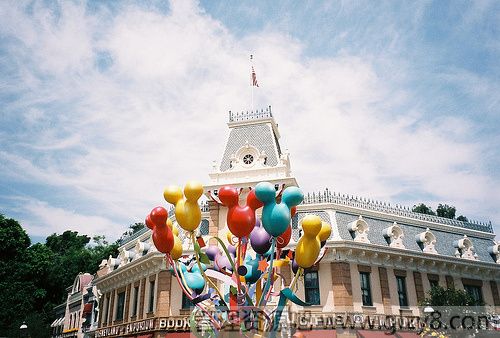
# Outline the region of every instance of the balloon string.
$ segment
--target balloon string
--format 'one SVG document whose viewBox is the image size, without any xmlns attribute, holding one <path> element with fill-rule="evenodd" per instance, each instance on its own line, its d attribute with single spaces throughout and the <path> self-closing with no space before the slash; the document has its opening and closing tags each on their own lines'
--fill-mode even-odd
<svg viewBox="0 0 500 338">
<path fill-rule="evenodd" d="M 272 276 L 271 275 L 273 268 L 274 258 L 274 254 L 276 242 L 276 238 L 274 236 L 272 239 L 271 255 L 271 259 L 270 264 L 268 270 L 268 277 L 265 285 L 263 291 L 262 289 L 262 294 L 260 299 L 258 303 L 258 307 L 264 305 L 263 302 L 271 283 Z"/>
<path fill-rule="evenodd" d="M 297 272 L 294 277 L 291 283 L 289 288 L 293 291 L 300 276 L 301 275 L 302 275 L 304 271 L 302 267 L 299 267 Z"/>
<path fill-rule="evenodd" d="M 186 289 L 183 284 L 177 270 L 177 267 L 170 255 L 171 254 L 167 254 L 167 256 L 171 265 L 173 266 L 176 278 L 184 294 L 192 301 L 194 298 Z M 200 303 L 194 304 L 199 308 L 208 316 L 210 320 L 219 331 L 221 327 L 220 325 L 210 313 L 203 307 L 202 307 Z"/>
<path fill-rule="evenodd" d="M 241 291 L 241 282 L 239 272 L 240 263 L 241 255 L 241 238 L 238 238 L 238 244 L 236 262 L 236 269 L 235 273 L 237 284 L 237 291 L 238 291 L 237 295 L 239 295 Z"/>
<path fill-rule="evenodd" d="M 199 259 L 199 256 L 197 250 L 194 250 L 195 256 L 196 261 L 201 274 L 203 277 L 216 291 L 222 302 L 225 304 L 224 298 L 223 298 L 221 293 L 214 282 L 206 276 L 206 275 Z M 193 231 L 189 234 L 191 234 L 191 238 L 193 242 L 193 246 L 195 245 L 196 237 L 195 239 L 194 231 Z"/>
</svg>

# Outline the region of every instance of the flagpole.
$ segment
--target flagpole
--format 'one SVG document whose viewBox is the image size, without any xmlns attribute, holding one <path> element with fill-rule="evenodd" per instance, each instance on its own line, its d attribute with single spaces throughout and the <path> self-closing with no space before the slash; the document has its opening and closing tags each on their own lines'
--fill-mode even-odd
<svg viewBox="0 0 500 338">
<path fill-rule="evenodd" d="M 252 112 L 254 109 L 254 89 L 253 78 L 252 76 L 251 91 L 251 106 Z M 250 58 L 251 66 L 252 72 L 253 70 L 253 56 L 251 53 Z"/>
</svg>

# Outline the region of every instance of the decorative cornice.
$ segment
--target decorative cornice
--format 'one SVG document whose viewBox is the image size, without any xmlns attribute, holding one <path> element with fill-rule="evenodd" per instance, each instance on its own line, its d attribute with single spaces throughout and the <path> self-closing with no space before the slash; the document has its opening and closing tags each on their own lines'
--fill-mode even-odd
<svg viewBox="0 0 500 338">
<path fill-rule="evenodd" d="M 460 276 L 468 275 L 471 277 L 482 275 L 489 278 L 500 279 L 500 267 L 498 264 L 479 261 L 473 261 L 468 259 L 430 254 L 383 246 L 375 244 L 370 244 L 351 241 L 331 241 L 326 243 L 330 252 L 324 257 L 322 261 L 345 261 L 362 264 L 376 265 L 401 269 L 414 269 L 418 271 L 426 271 L 435 273 L 448 274 Z"/>
<path fill-rule="evenodd" d="M 410 219 L 415 219 L 424 222 L 443 225 L 450 227 L 465 229 L 473 231 L 493 234 L 493 229 L 491 223 L 473 222 L 465 222 L 453 219 L 413 212 L 409 207 L 398 205 L 392 206 L 388 203 L 355 196 L 351 196 L 330 191 L 328 188 L 324 192 L 314 193 L 307 193 L 304 198 L 303 204 L 321 204 L 325 203 L 329 204 L 344 205 L 364 210 L 370 210 L 392 215 L 399 216 Z"/>
<path fill-rule="evenodd" d="M 336 211 L 357 215 L 362 215 L 365 217 L 370 217 L 381 220 L 392 222 L 396 221 L 398 224 L 403 225 L 405 224 L 418 226 L 424 228 L 428 228 L 456 234 L 458 230 L 459 234 L 466 234 L 470 236 L 491 240 L 495 239 L 495 234 L 481 231 L 473 230 L 456 226 L 447 225 L 430 221 L 412 218 L 407 216 L 388 213 L 380 210 L 376 210 L 366 209 L 360 206 L 349 205 L 331 202 L 323 202 L 315 204 L 302 204 L 297 207 L 297 211 L 325 211 L 329 209 Z"/>
</svg>

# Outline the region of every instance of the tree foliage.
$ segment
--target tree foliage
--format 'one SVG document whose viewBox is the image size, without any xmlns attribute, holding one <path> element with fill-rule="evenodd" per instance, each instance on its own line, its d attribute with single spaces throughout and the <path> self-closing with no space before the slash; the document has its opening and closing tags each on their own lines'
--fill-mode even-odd
<svg viewBox="0 0 500 338">
<path fill-rule="evenodd" d="M 430 215 L 435 215 L 446 218 L 460 220 L 458 221 L 468 222 L 468 218 L 462 215 L 455 218 L 456 212 L 456 208 L 447 204 L 439 204 L 436 210 L 437 211 L 433 211 L 431 207 L 423 203 L 413 206 L 412 211 L 418 213 Z"/>
<path fill-rule="evenodd" d="M 0 214 L 0 276 L 0 303 L 9 305 L 0 307 L 0 336 L 14 337 L 19 335 L 19 327 L 24 320 L 30 328 L 37 328 L 30 330 L 30 337 L 50 337 L 50 324 L 54 319 L 53 308 L 67 299 L 66 287 L 72 284 L 77 274 L 81 272 L 95 273 L 102 259 L 107 259 L 110 255 L 117 256 L 118 243 L 109 244 L 103 236 L 95 236 L 92 243 L 89 236 L 79 234 L 74 231 L 66 231 L 61 234 L 53 234 L 47 237 L 45 244 L 39 243 L 32 245 L 28 234 L 16 220 L 6 218 Z"/>
<path fill-rule="evenodd" d="M 423 203 L 418 204 L 420 205 L 415 205 L 412 209 L 413 212 L 424 214 L 432 215 L 436 215 L 436 214 L 432 209 L 432 208 L 428 206 Z"/>
<path fill-rule="evenodd" d="M 440 286 L 435 286 L 428 292 L 428 296 L 422 301 L 422 305 L 439 307 L 440 306 L 480 306 L 484 305 L 484 303 L 477 301 L 468 293 L 464 290 L 461 290 L 453 288 L 444 288 Z"/>
</svg>

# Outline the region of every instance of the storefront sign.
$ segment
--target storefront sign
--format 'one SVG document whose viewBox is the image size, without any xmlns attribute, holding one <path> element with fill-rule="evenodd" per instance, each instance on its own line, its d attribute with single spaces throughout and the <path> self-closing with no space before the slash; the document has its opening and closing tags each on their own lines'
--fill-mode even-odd
<svg viewBox="0 0 500 338">
<path fill-rule="evenodd" d="M 150 331 L 155 329 L 155 319 L 148 319 L 144 320 L 110 327 L 96 330 L 95 335 L 96 338 L 103 337 L 132 334 L 146 331 Z"/>
</svg>

